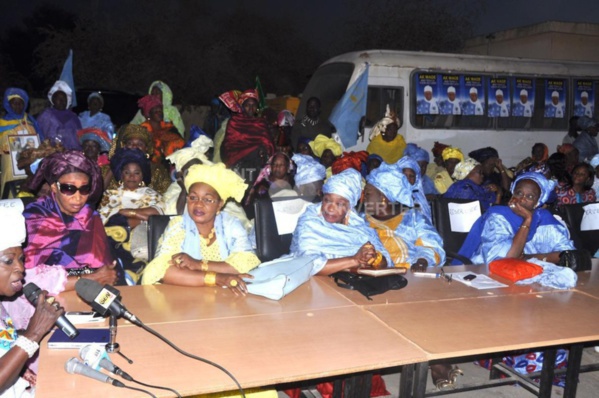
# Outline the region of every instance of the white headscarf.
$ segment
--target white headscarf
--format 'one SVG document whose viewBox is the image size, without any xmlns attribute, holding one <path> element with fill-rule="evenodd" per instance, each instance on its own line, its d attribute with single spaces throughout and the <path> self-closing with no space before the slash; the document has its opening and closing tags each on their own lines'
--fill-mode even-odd
<svg viewBox="0 0 599 398">
<path fill-rule="evenodd" d="M 26 237 L 25 220 L 22 214 L 24 207 L 21 199 L 10 199 L 6 200 L 0 200 L 0 219 L 2 220 L 3 226 L 0 230 L 0 250 L 4 250 L 13 247 L 20 247 L 24 242 Z"/>
<path fill-rule="evenodd" d="M 61 91 L 65 93 L 67 98 L 67 109 L 70 108 L 72 101 L 72 94 L 73 92 L 71 88 L 65 81 L 57 80 L 54 84 L 50 90 L 48 94 L 48 98 L 53 105 L 54 105 L 52 101 L 52 97 L 57 91 Z"/>
<path fill-rule="evenodd" d="M 397 123 L 398 129 L 401 125 L 401 122 L 394 111 L 392 112 L 388 103 L 386 107 L 386 112 L 384 118 L 379 121 L 372 129 L 370 133 L 370 140 L 371 140 L 378 135 L 386 131 L 387 126 L 393 123 Z"/>
<path fill-rule="evenodd" d="M 176 151 L 166 158 L 173 163 L 177 171 L 181 171 L 184 166 L 192 159 L 197 159 L 201 160 L 203 164 L 213 164 L 204 154 L 210 149 L 208 148 L 213 147 L 213 142 L 208 136 L 200 135 L 197 139 L 192 142 L 190 148 L 183 148 Z"/>
</svg>

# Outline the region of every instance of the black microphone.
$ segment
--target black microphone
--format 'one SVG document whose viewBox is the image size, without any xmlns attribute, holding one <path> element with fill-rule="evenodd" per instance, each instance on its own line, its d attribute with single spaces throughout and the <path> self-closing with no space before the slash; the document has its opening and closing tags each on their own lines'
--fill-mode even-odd
<svg viewBox="0 0 599 398">
<path fill-rule="evenodd" d="M 73 339 L 80 333 L 77 329 L 63 314 L 57 319 L 55 324 L 71 339 Z M 38 298 L 42 291 L 35 283 L 31 282 L 24 286 L 23 290 L 26 297 L 31 304 L 36 308 Z"/>
<path fill-rule="evenodd" d="M 85 376 L 90 378 L 95 379 L 101 382 L 107 383 L 117 387 L 126 387 L 123 383 L 108 376 L 86 365 L 82 362 L 76 358 L 70 358 L 65 364 L 65 370 L 70 374 L 77 374 Z"/>
<path fill-rule="evenodd" d="M 123 317 L 133 323 L 137 324 L 142 322 L 136 316 L 129 312 L 123 304 L 119 301 L 120 297 L 120 291 L 109 285 L 102 285 L 95 281 L 81 277 L 75 284 L 75 289 L 78 295 L 86 302 L 91 305 L 92 309 L 105 317 L 109 313 L 117 317 Z"/>
</svg>

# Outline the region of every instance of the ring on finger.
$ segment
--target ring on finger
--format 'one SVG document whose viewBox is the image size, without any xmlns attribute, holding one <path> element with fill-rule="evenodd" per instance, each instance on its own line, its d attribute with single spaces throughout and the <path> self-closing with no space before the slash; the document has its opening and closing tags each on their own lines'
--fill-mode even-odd
<svg viewBox="0 0 599 398">
<path fill-rule="evenodd" d="M 53 302 L 51 305 L 57 310 L 59 309 L 59 303 L 57 302 Z"/>
<path fill-rule="evenodd" d="M 176 261 L 176 262 L 179 266 L 182 262 L 182 259 L 181 258 L 177 258 Z"/>
<path fill-rule="evenodd" d="M 236 279 L 232 279 L 229 283 L 230 286 L 235 287 L 238 285 L 238 281 Z"/>
</svg>

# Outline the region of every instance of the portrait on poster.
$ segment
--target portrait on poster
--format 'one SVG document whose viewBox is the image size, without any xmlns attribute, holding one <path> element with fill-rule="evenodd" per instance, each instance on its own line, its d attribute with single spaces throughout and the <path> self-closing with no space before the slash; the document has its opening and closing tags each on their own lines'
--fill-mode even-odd
<svg viewBox="0 0 599 398">
<path fill-rule="evenodd" d="M 441 83 L 440 85 L 439 104 L 440 114 L 445 115 L 462 115 L 460 101 L 463 81 L 460 75 L 450 75 L 444 74 L 440 76 Z"/>
<path fill-rule="evenodd" d="M 416 89 L 416 98 L 417 102 L 416 113 L 424 115 L 439 115 L 439 106 L 436 97 L 438 93 L 438 83 L 437 74 L 422 73 L 418 75 L 418 83 Z"/>
<path fill-rule="evenodd" d="M 564 118 L 565 108 L 566 104 L 565 99 L 567 91 L 566 88 L 566 80 L 560 79 L 545 79 L 545 97 L 544 118 Z"/>
<path fill-rule="evenodd" d="M 533 116 L 534 110 L 535 83 L 533 79 L 529 78 L 514 78 L 514 88 L 512 100 L 513 105 L 512 112 L 512 116 L 519 117 L 525 117 L 529 118 Z"/>
<path fill-rule="evenodd" d="M 509 117 L 510 113 L 510 94 L 508 81 L 508 77 L 489 78 L 489 98 L 488 117 Z"/>
<path fill-rule="evenodd" d="M 483 77 L 479 75 L 476 76 L 468 75 L 463 76 L 464 86 L 462 101 L 462 114 L 466 116 L 483 116 L 485 111 L 485 88 L 483 84 Z"/>
<path fill-rule="evenodd" d="M 575 87 L 574 94 L 574 116 L 582 116 L 593 117 L 594 113 L 594 85 L 593 81 L 589 80 L 575 80 L 574 83 Z"/>
</svg>

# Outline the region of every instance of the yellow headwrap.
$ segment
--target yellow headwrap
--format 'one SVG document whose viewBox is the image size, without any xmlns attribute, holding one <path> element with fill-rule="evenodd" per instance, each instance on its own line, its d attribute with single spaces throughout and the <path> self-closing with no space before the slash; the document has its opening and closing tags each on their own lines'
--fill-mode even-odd
<svg viewBox="0 0 599 398">
<path fill-rule="evenodd" d="M 174 164 L 177 171 L 181 171 L 184 166 L 193 159 L 199 159 L 204 164 L 212 164 L 204 154 L 213 146 L 213 141 L 206 136 L 202 135 L 192 142 L 190 147 L 179 149 L 167 157 L 168 160 Z"/>
<path fill-rule="evenodd" d="M 241 177 L 231 170 L 227 169 L 223 163 L 217 163 L 212 165 L 194 165 L 190 167 L 185 178 L 185 187 L 188 192 L 191 186 L 196 183 L 205 183 L 215 189 L 223 201 L 232 198 L 240 203 L 248 186 Z"/>
<path fill-rule="evenodd" d="M 336 157 L 341 156 L 343 151 L 341 145 L 331 138 L 329 138 L 324 135 L 318 135 L 314 140 L 309 143 L 309 145 L 314 153 L 317 157 L 321 157 L 323 152 L 327 149 L 330 149 Z"/>
<path fill-rule="evenodd" d="M 442 155 L 442 159 L 445 161 L 451 158 L 458 159 L 461 161 L 460 162 L 464 160 L 464 156 L 460 149 L 458 148 L 448 147 L 443 150 Z"/>
</svg>

